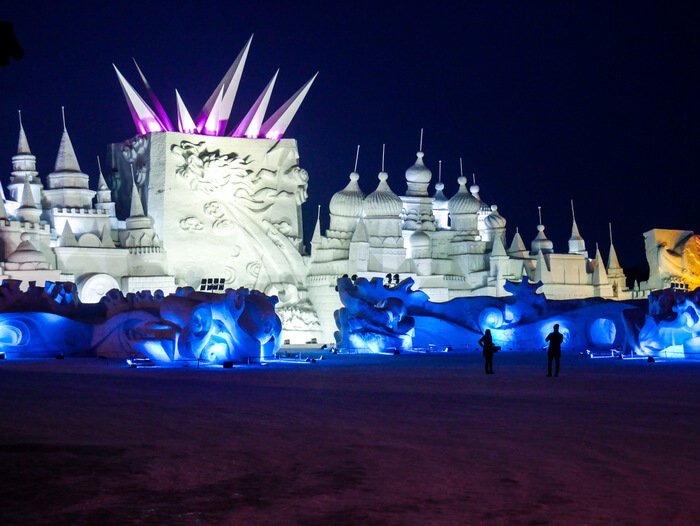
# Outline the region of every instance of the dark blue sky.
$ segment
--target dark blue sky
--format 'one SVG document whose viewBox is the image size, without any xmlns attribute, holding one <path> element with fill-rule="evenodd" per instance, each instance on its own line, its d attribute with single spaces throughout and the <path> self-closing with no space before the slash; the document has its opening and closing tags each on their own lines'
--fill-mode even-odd
<svg viewBox="0 0 700 526">
<path fill-rule="evenodd" d="M 0 69 L 0 159 L 6 184 L 17 139 L 17 110 L 22 108 L 25 127 L 42 179 L 52 170 L 61 134 L 60 105 L 66 106 L 68 127 L 83 171 L 96 175 L 96 154 L 104 157 L 107 144 L 131 138 L 136 132 L 111 64 L 115 63 L 137 89 L 141 89 L 130 57 L 135 57 L 172 118 L 175 114 L 175 87 L 196 114 L 249 37 L 255 35 L 231 121 L 240 120 L 278 67 L 281 71 L 269 109 L 274 110 L 318 70 L 320 74 L 286 135 L 298 139 L 302 165 L 310 174 L 309 199 L 304 209 L 305 231 L 312 230 L 317 204 L 322 204 L 325 222 L 329 197 L 344 186 L 353 167 L 356 144 L 360 144 L 360 185 L 367 194 L 376 188 L 382 143 L 386 143 L 389 184 L 398 195 L 405 192 L 404 170 L 414 162 L 421 127 L 425 128 L 425 160 L 437 181 L 438 160 L 443 160 L 443 179 L 449 197 L 456 191 L 460 156 L 468 173 L 476 172 L 483 199 L 507 217 L 509 242 L 517 225 L 527 244 L 536 234 L 537 206 L 541 204 L 546 231 L 558 252 L 565 252 L 571 224 L 569 199 L 574 198 L 579 228 L 592 254 L 598 241 L 607 259 L 608 222 L 612 220 L 617 251 L 623 267 L 644 263 L 642 232 L 652 228 L 699 229 L 699 134 L 698 8 L 669 7 L 661 3 L 481 2 L 455 9 L 445 2 L 406 2 L 383 8 L 375 2 L 332 7 L 306 2 L 284 2 L 280 8 L 269 2 L 193 2 L 178 8 L 170 2 L 59 3 L 47 8 L 43 2 L 27 1 L 5 9 L 0 18 L 12 22 L 26 56 Z"/>
</svg>

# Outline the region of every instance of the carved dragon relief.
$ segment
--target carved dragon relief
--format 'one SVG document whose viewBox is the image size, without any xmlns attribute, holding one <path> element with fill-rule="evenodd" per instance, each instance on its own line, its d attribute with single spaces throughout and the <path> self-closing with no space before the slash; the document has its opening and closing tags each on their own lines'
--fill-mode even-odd
<svg viewBox="0 0 700 526">
<path fill-rule="evenodd" d="M 176 174 L 187 183 L 194 193 L 205 199 L 202 211 L 208 220 L 186 217 L 179 221 L 179 227 L 186 231 L 210 229 L 214 235 L 234 236 L 231 252 L 225 265 L 226 285 L 231 286 L 242 284 L 262 291 L 273 290 L 280 296 L 280 308 L 285 310 L 286 326 L 317 326 L 318 322 L 315 312 L 309 310 L 299 295 L 299 289 L 303 289 L 302 279 L 294 269 L 302 265 L 300 254 L 290 238 L 294 232 L 292 225 L 283 220 L 270 221 L 266 213 L 280 196 L 293 197 L 296 204 L 301 205 L 307 199 L 308 173 L 294 164 L 277 177 L 280 165 L 273 162 L 289 155 L 275 146 L 265 155 L 263 167 L 253 171 L 253 162 L 248 156 L 240 157 L 236 152 L 222 153 L 218 149 L 210 152 L 203 141 L 196 143 L 184 140 L 170 148 L 177 162 Z M 241 252 L 240 244 L 244 244 L 258 256 L 255 261 L 248 262 L 245 267 L 245 276 L 237 275 L 241 268 L 235 262 Z"/>
</svg>

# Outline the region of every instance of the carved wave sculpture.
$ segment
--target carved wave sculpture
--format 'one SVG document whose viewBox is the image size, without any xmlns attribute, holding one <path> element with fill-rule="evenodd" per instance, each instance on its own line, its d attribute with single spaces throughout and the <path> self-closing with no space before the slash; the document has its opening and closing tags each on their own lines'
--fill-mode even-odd
<svg viewBox="0 0 700 526">
<path fill-rule="evenodd" d="M 558 323 L 564 336 L 564 349 L 573 352 L 595 352 L 615 350 L 645 356 L 700 358 L 700 290 L 690 293 L 670 289 L 654 293 L 647 300 L 614 301 L 597 298 L 568 300 L 548 300 L 536 291 L 541 284 L 531 284 L 524 280 L 519 284 L 508 282 L 505 288 L 513 295 L 505 298 L 485 297 L 458 298 L 444 303 L 434 303 L 420 290 L 411 290 L 414 283 L 411 278 L 403 280 L 395 287 L 385 286 L 381 279 L 359 279 L 339 278 L 338 290 L 344 307 L 334 313 L 338 330 L 335 335 L 338 348 L 359 352 L 385 352 L 475 348 L 485 330 L 490 328 L 495 344 L 506 350 L 541 350 L 546 336 Z"/>
<path fill-rule="evenodd" d="M 277 298 L 249 289 L 228 290 L 223 294 L 197 292 L 190 288 L 182 288 L 172 295 L 144 293 L 124 295 L 116 289 L 111 291 L 97 304 L 81 304 L 71 283 L 49 284 L 44 288 L 32 286 L 24 293 L 19 288 L 19 282 L 7 279 L 0 287 L 0 351 L 8 358 L 83 356 L 98 356 L 112 358 L 146 357 L 157 363 L 187 363 L 257 362 L 274 358 L 281 344 L 281 322 L 275 311 Z"/>
</svg>

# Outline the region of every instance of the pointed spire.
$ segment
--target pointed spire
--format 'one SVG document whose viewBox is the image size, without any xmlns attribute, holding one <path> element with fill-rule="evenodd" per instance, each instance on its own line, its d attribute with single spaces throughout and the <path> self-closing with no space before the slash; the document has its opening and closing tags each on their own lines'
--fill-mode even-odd
<svg viewBox="0 0 700 526">
<path fill-rule="evenodd" d="M 135 59 L 132 57 L 134 63 L 146 90 L 150 100 L 155 108 L 161 123 L 167 131 L 174 131 L 174 128 L 162 105 L 142 72 Z"/>
<path fill-rule="evenodd" d="M 118 76 L 118 78 L 135 124 L 140 134 L 165 131 L 165 127 L 156 114 L 126 80 L 113 63 L 113 66 Z"/>
<path fill-rule="evenodd" d="M 275 140 L 279 139 L 283 136 L 318 74 L 318 72 L 301 88 L 276 112 L 261 126 L 260 134 L 265 136 L 266 138 Z"/>
<path fill-rule="evenodd" d="M 55 164 L 54 172 L 76 172 L 81 173 L 81 170 L 65 124 L 65 114 L 63 114 L 63 132 Z"/>
<path fill-rule="evenodd" d="M 526 250 L 527 250 L 522 238 L 520 234 L 518 229 L 516 227 L 516 232 L 513 239 L 511 244 L 507 252 L 510 255 L 525 255 Z"/>
<path fill-rule="evenodd" d="M 321 206 L 319 205 L 318 204 L 317 219 L 311 243 L 316 244 L 321 242 L 321 237 L 320 216 Z"/>
<path fill-rule="evenodd" d="M 491 257 L 503 256 L 508 257 L 504 247 L 501 235 L 496 235 L 494 238 L 492 250 Z"/>
<path fill-rule="evenodd" d="M 16 212 L 21 221 L 35 223 L 39 223 L 42 210 L 37 207 L 32 191 L 31 185 L 27 177 L 24 182 L 21 201 L 21 205 Z"/>
<path fill-rule="evenodd" d="M 357 226 L 355 230 L 351 239 L 352 242 L 368 242 L 368 237 L 366 227 L 363 218 L 360 218 L 358 221 Z"/>
<path fill-rule="evenodd" d="M 114 242 L 111 237 L 110 228 L 106 225 L 104 225 L 102 230 L 101 237 L 101 248 L 115 248 Z"/>
<path fill-rule="evenodd" d="M 609 271 L 621 269 L 621 267 L 613 244 L 611 242 L 607 268 Z"/>
<path fill-rule="evenodd" d="M 613 243 L 612 232 L 612 226 L 609 222 L 610 240 L 610 249 L 607 268 L 609 273 L 612 270 L 617 270 L 621 269 Z"/>
<path fill-rule="evenodd" d="M 196 122 L 198 129 L 202 129 L 212 113 L 217 99 L 222 96 L 220 107 L 218 112 L 219 128 L 213 135 L 224 135 L 230 114 L 239 85 L 240 81 L 252 40 L 254 35 L 251 35 L 248 41 L 204 106 L 197 117 Z"/>
<path fill-rule="evenodd" d="M 26 136 L 22 123 L 21 110 L 19 110 L 19 126 L 20 124 L 19 136 L 17 152 L 18 155 L 27 154 L 31 154 L 31 153 Z"/>
<path fill-rule="evenodd" d="M 98 168 L 99 171 L 98 188 L 99 191 L 103 191 L 110 190 L 104 178 L 103 173 L 101 168 L 101 164 L 99 156 L 97 156 Z"/>
<path fill-rule="evenodd" d="M 133 169 L 133 165 L 131 165 L 132 177 L 132 193 L 131 198 L 130 217 L 145 217 L 145 215 L 141 199 L 135 180 Z"/>
<path fill-rule="evenodd" d="M 585 248 L 585 242 L 581 236 L 576 222 L 575 216 L 573 199 L 571 200 L 572 222 L 572 227 L 571 236 L 568 242 L 569 250 L 569 254 L 576 254 L 583 255 L 587 257 L 587 252 Z"/>
<path fill-rule="evenodd" d="M 20 208 L 37 209 L 37 205 L 32 192 L 31 185 L 28 178 L 23 182 L 24 183 Z"/>
<path fill-rule="evenodd" d="M 240 137 L 244 136 L 250 138 L 258 138 L 264 117 L 268 106 L 271 94 L 279 72 L 279 68 L 244 118 L 232 133 L 231 136 L 236 137 Z"/>
<path fill-rule="evenodd" d="M 64 228 L 59 240 L 60 246 L 65 247 L 75 247 L 79 246 L 76 238 L 74 234 L 70 225 L 70 222 L 66 221 L 64 225 Z"/>
<path fill-rule="evenodd" d="M 176 91 L 178 121 L 178 128 L 181 133 L 196 134 L 200 132 L 197 128 L 178 91 Z"/>
<path fill-rule="evenodd" d="M 534 279 L 535 282 L 550 283 L 552 282 L 549 269 L 545 258 L 542 250 L 539 250 L 537 254 L 536 261 L 536 265 Z"/>
<path fill-rule="evenodd" d="M 596 250 L 595 263 L 592 283 L 594 286 L 605 285 L 609 284 L 608 276 L 604 266 L 601 254 L 597 243 L 596 245 Z"/>
</svg>

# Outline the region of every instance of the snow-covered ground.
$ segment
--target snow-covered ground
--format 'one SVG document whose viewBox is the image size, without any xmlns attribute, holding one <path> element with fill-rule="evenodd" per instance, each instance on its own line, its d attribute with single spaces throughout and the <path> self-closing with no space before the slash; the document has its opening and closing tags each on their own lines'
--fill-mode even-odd
<svg viewBox="0 0 700 526">
<path fill-rule="evenodd" d="M 381 356 L 326 355 L 324 361 L 226 369 L 132 369 L 104 360 L 0 361 L 0 524 L 183 524 L 302 524 L 306 525 L 385 524 L 696 524 L 700 523 L 700 362 L 593 359 L 564 355 L 560 378 L 546 378 L 546 353 L 498 353 L 495 358 L 495 375 L 484 375 L 481 355 L 475 353 Z"/>
</svg>

